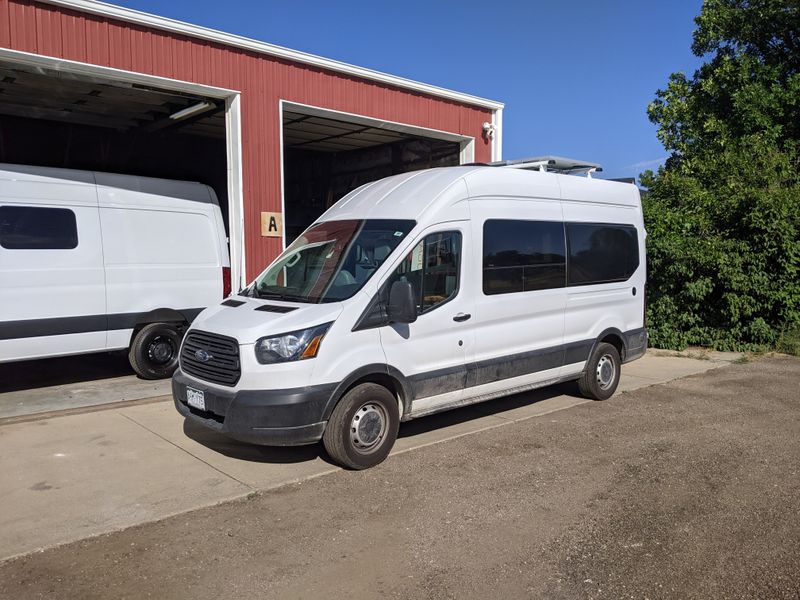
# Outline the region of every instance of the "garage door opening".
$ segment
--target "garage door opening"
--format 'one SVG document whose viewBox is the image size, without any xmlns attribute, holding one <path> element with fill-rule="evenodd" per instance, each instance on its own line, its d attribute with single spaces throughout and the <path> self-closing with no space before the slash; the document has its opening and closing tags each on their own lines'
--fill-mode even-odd
<svg viewBox="0 0 800 600">
<path fill-rule="evenodd" d="M 379 121 L 372 119 L 284 103 L 282 112 L 283 130 L 283 175 L 285 244 L 289 244 L 333 204 L 349 192 L 366 183 L 392 175 L 426 168 L 452 166 L 471 161 L 472 138 Z"/>
<path fill-rule="evenodd" d="M 218 99 L 41 68 L 0 62 L 0 162 L 116 173 L 196 181 L 209 185 L 216 191 L 228 229 L 228 198 L 225 117 L 225 102 Z"/>
</svg>

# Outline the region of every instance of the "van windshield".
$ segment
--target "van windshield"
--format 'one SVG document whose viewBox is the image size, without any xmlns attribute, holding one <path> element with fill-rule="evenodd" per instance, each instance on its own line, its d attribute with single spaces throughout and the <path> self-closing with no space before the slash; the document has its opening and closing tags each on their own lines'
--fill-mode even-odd
<svg viewBox="0 0 800 600">
<path fill-rule="evenodd" d="M 319 223 L 309 228 L 288 247 L 243 293 L 257 297 L 314 303 L 339 301 L 349 298 L 357 293 L 416 224 L 414 220 L 344 220 Z"/>
</svg>

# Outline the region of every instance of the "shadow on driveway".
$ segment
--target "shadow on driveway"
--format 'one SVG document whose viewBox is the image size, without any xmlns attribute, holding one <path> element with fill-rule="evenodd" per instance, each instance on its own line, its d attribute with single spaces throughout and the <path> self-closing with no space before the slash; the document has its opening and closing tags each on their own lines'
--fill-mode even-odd
<svg viewBox="0 0 800 600">
<path fill-rule="evenodd" d="M 59 385 L 78 383 L 135 375 L 124 352 L 109 352 L 107 353 L 96 353 L 54 358 L 6 363 L 0 364 L 0 393 L 37 389 Z"/>
<path fill-rule="evenodd" d="M 244 461 L 277 464 L 292 464 L 310 461 L 320 458 L 333 464 L 327 456 L 321 443 L 306 446 L 284 447 L 271 447 L 245 443 L 234 440 L 189 420 L 184 420 L 183 429 L 186 436 L 211 450 L 228 457 Z"/>
<path fill-rule="evenodd" d="M 412 438 L 439 429 L 465 423 L 488 416 L 502 416 L 503 412 L 530 405 L 561 395 L 582 398 L 575 382 L 561 384 L 459 408 L 416 419 L 401 424 L 398 438 Z M 215 452 L 231 458 L 251 462 L 275 464 L 296 464 L 320 459 L 330 464 L 335 464 L 328 456 L 321 442 L 312 445 L 291 447 L 273 447 L 253 445 L 233 440 L 202 426 L 187 420 L 183 427 L 186 436 Z"/>
</svg>

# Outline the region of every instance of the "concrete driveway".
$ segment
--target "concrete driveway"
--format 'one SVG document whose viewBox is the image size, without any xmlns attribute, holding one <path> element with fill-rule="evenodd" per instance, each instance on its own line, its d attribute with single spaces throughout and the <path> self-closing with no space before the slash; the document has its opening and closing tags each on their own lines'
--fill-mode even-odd
<svg viewBox="0 0 800 600">
<path fill-rule="evenodd" d="M 122 352 L 111 353 L 101 353 L 0 364 L 0 422 L 15 418 L 20 421 L 26 416 L 68 411 L 77 411 L 89 407 L 113 405 L 124 402 L 142 401 L 170 393 L 170 380 L 149 381 L 138 378 L 130 367 L 126 354 Z"/>
<path fill-rule="evenodd" d="M 75 414 L 0 420 L 0 503 L 0 560 L 41 549 L 151 521 L 337 471 L 321 454 L 320 446 L 289 449 L 264 448 L 237 443 L 200 428 L 184 424 L 167 396 L 136 404 Z M 587 402 L 572 385 L 567 384 L 419 419 L 403 425 L 393 455 L 454 438 L 542 416 Z M 731 356 L 717 356 L 704 360 L 651 354 L 625 366 L 618 394 L 718 368 L 730 361 Z M 62 388 L 53 387 L 51 393 L 58 394 Z"/>
</svg>

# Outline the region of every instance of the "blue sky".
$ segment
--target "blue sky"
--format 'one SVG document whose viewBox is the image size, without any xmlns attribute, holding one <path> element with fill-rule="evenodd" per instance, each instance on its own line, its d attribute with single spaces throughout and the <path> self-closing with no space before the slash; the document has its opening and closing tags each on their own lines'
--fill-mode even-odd
<svg viewBox="0 0 800 600">
<path fill-rule="evenodd" d="M 296 0 L 292 2 L 184 0 L 116 0 L 117 4 L 233 33 L 504 102 L 504 158 L 515 158 L 545 154 L 563 155 L 603 163 L 606 177 L 637 176 L 642 170 L 656 166 L 667 154 L 656 138 L 654 126 L 647 120 L 646 107 L 659 87 L 664 87 L 671 71 L 693 72 L 700 63 L 690 52 L 693 19 L 699 12 L 702 0 L 626 0 L 541 2 L 523 1 L 496 3 L 473 1 L 405 0 L 401 2 Z"/>
</svg>

